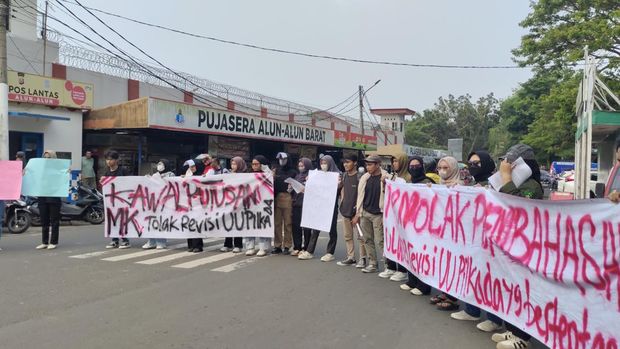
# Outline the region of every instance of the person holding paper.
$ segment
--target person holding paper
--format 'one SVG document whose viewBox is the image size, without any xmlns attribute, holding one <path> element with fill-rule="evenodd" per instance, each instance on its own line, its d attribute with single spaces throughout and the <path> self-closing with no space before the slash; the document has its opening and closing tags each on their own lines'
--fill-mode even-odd
<svg viewBox="0 0 620 349">
<path fill-rule="evenodd" d="M 336 198 L 329 235 L 329 240 L 327 245 L 326 254 L 321 259 L 322 262 L 330 262 L 335 260 L 334 254 L 337 242 L 337 229 L 338 207 L 338 199 Z M 303 260 L 307 260 L 312 259 L 320 233 L 318 230 L 314 230 L 306 229 L 304 233 L 305 241 L 307 241 L 306 251 L 304 251 L 299 255 L 298 259 Z M 328 172 L 334 172 L 340 174 L 339 170 L 333 159 L 330 155 L 325 155 L 320 160 L 321 171 Z"/>
<path fill-rule="evenodd" d="M 364 273 L 375 273 L 378 269 L 378 256 L 383 253 L 384 234 L 383 229 L 383 212 L 385 181 L 390 176 L 387 172 L 381 168 L 381 157 L 374 155 L 370 155 L 366 160 L 366 165 L 367 173 L 362 176 L 358 187 L 358 197 L 356 206 L 357 210 L 356 214 L 352 221 L 354 225 L 360 224 L 362 231 L 364 235 L 365 245 L 369 261 L 367 266 L 361 270 Z"/>
<path fill-rule="evenodd" d="M 392 169 L 395 171 L 390 179 L 393 181 L 403 181 L 407 183 L 411 183 L 411 176 L 408 171 L 409 159 L 405 153 L 401 153 L 392 158 Z M 386 267 L 384 271 L 378 274 L 379 278 L 389 279 L 396 282 L 401 282 L 407 280 L 407 269 L 401 265 L 391 260 L 386 258 Z"/>
<path fill-rule="evenodd" d="M 266 256 L 267 252 L 271 245 L 270 238 L 249 237 L 244 239 L 246 250 L 246 256 L 250 256 L 255 255 L 261 257 Z M 268 159 L 262 155 L 256 155 L 253 159 L 251 163 L 251 172 L 258 173 L 262 172 L 266 173 L 270 172 Z M 256 249 L 257 241 L 258 239 L 258 252 Z"/>
<path fill-rule="evenodd" d="M 61 202 L 60 197 L 38 197 L 38 204 L 42 228 L 42 243 L 35 248 L 39 250 L 46 249 L 55 249 L 57 246 L 59 238 L 60 212 Z M 43 155 L 43 158 L 48 159 L 56 159 L 57 157 L 55 152 L 51 150 L 46 150 Z M 50 227 L 51 229 L 51 236 L 50 233 Z"/>
<path fill-rule="evenodd" d="M 241 253 L 243 246 L 243 237 L 226 237 L 225 239 L 224 246 L 219 250 L 222 252 L 228 252 L 232 250 L 233 253 Z M 247 170 L 247 166 L 244 160 L 240 157 L 233 157 L 231 160 L 231 172 L 221 172 L 224 173 L 245 173 Z M 215 169 L 219 167 L 219 160 L 216 164 L 216 158 L 212 163 Z"/>
<path fill-rule="evenodd" d="M 291 195 L 288 191 L 288 184 L 284 182 L 287 178 L 294 178 L 297 174 L 296 170 L 291 167 L 291 161 L 288 154 L 284 152 L 279 152 L 276 157 L 278 161 L 278 165 L 275 170 L 274 178 L 275 211 L 274 213 L 275 225 L 274 236 L 274 247 L 273 254 L 290 254 L 290 249 L 292 246 L 292 199 Z"/>
<path fill-rule="evenodd" d="M 170 163 L 167 159 L 160 159 L 156 166 L 156 173 L 152 176 L 157 176 L 161 178 L 176 177 L 172 167 Z M 159 238 L 151 238 L 141 247 L 144 249 L 166 249 L 167 240 Z"/>
<path fill-rule="evenodd" d="M 124 169 L 120 166 L 118 161 L 120 156 L 118 152 L 114 150 L 108 150 L 105 155 L 107 169 L 103 176 L 104 177 L 117 177 L 124 176 L 128 175 Z M 113 238 L 111 242 L 105 247 L 108 249 L 117 248 L 122 249 L 126 249 L 131 247 L 129 241 L 126 237 L 119 240 L 119 238 Z"/>
<path fill-rule="evenodd" d="M 303 209 L 304 195 L 304 191 L 298 192 L 292 189 L 291 194 L 293 197 L 293 252 L 291 252 L 291 256 L 297 256 L 305 252 L 308 247 L 308 243 L 312 234 L 312 229 L 308 228 L 303 228 L 301 225 L 301 214 Z M 305 185 L 308 178 L 308 174 L 312 169 L 312 161 L 307 158 L 301 158 L 297 164 L 297 169 L 299 172 L 295 178 L 296 181 L 304 185 Z"/>
<path fill-rule="evenodd" d="M 344 237 L 346 245 L 347 255 L 346 259 L 337 263 L 338 265 L 343 266 L 355 265 L 357 268 L 361 269 L 366 267 L 367 256 L 363 238 L 359 233 L 356 226 L 352 224 L 352 219 L 356 213 L 356 207 L 358 192 L 358 187 L 359 181 L 362 175 L 357 168 L 358 157 L 354 154 L 347 154 L 344 158 L 344 164 L 345 172 L 342 176 L 340 188 L 341 194 L 341 200 L 339 204 L 339 211 L 343 218 L 343 223 Z M 356 262 L 355 254 L 354 236 L 357 237 L 359 248 L 359 258 Z"/>
</svg>

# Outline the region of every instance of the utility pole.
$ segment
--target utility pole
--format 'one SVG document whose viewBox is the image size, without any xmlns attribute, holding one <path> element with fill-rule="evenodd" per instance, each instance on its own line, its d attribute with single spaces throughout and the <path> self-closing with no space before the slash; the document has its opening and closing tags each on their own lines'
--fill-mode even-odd
<svg viewBox="0 0 620 349">
<path fill-rule="evenodd" d="M 7 29 L 10 10 L 9 9 L 9 0 L 0 0 L 0 160 L 9 160 L 9 148 L 8 113 L 8 90 L 7 67 Z"/>
<path fill-rule="evenodd" d="M 46 76 L 46 60 L 47 38 L 47 30 L 48 8 L 48 1 L 46 0 L 45 5 L 45 13 L 43 19 L 42 37 L 43 39 L 43 76 Z"/>
<path fill-rule="evenodd" d="M 360 124 L 362 136 L 364 136 L 365 133 L 364 128 L 363 107 L 363 99 L 364 95 L 363 86 L 361 85 L 359 85 L 359 106 L 360 120 Z"/>
</svg>

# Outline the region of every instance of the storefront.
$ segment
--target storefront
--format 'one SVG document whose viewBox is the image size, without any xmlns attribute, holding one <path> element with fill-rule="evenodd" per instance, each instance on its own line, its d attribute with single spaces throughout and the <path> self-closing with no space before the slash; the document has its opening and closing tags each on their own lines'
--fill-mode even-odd
<svg viewBox="0 0 620 349">
<path fill-rule="evenodd" d="M 176 164 L 177 172 L 180 172 L 184 161 L 206 152 L 222 160 L 227 167 L 230 159 L 235 156 L 240 156 L 248 162 L 253 155 L 261 154 L 275 161 L 275 155 L 279 152 L 284 151 L 290 154 L 293 162 L 302 157 L 308 157 L 316 163 L 320 154 L 329 154 L 334 156 L 337 161 L 348 151 L 358 152 L 364 148 L 373 148 L 376 144 L 376 138 L 367 137 L 371 146 L 358 141 L 355 147 L 337 143 L 334 130 L 264 117 L 253 116 L 230 110 L 222 110 L 185 103 L 147 97 L 92 111 L 85 118 L 84 126 L 86 147 L 96 150 L 99 155 L 111 148 L 121 152 L 123 166 L 127 167 L 132 173 L 141 175 L 153 172 L 153 164 L 163 157 Z M 356 139 L 355 135 L 342 138 Z"/>
<path fill-rule="evenodd" d="M 9 93 L 9 151 L 12 158 L 17 151 L 25 151 L 27 159 L 41 157 L 45 149 L 50 149 L 56 151 L 59 158 L 70 159 L 72 169 L 77 170 L 81 169 L 82 137 L 82 110 L 91 108 L 93 98 L 93 89 L 92 85 L 9 71 L 8 75 Z"/>
</svg>

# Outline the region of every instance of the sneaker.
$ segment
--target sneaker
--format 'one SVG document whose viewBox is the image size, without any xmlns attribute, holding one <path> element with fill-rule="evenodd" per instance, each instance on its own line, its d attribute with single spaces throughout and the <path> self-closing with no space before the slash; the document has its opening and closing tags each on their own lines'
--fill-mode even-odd
<svg viewBox="0 0 620 349">
<path fill-rule="evenodd" d="M 503 342 L 515 338 L 511 331 L 507 331 L 503 333 L 497 333 L 493 334 L 491 338 L 492 340 L 493 341 L 497 343 Z"/>
<path fill-rule="evenodd" d="M 323 262 L 330 262 L 335 260 L 334 256 L 332 254 L 328 253 L 323 256 L 322 256 L 320 260 Z"/>
<path fill-rule="evenodd" d="M 152 245 L 148 242 L 146 243 L 142 246 L 142 249 L 148 250 L 149 249 L 155 249 L 156 247 L 156 245 Z"/>
<path fill-rule="evenodd" d="M 203 252 L 203 249 L 201 248 L 195 248 L 190 252 L 197 253 Z"/>
<path fill-rule="evenodd" d="M 121 242 L 119 246 L 119 249 L 127 249 L 131 247 L 130 243 L 128 242 Z"/>
<path fill-rule="evenodd" d="M 300 252 L 300 250 L 296 250 L 296 249 L 292 251 L 290 255 L 293 256 L 298 256 Z"/>
<path fill-rule="evenodd" d="M 252 248 L 254 249 L 248 249 L 245 254 L 247 256 L 252 256 L 257 254 L 257 253 L 256 249 Z"/>
<path fill-rule="evenodd" d="M 348 266 L 355 265 L 356 263 L 356 261 L 354 259 L 348 258 L 342 261 L 337 262 L 337 265 L 342 266 Z"/>
<path fill-rule="evenodd" d="M 400 282 L 406 281 L 408 278 L 407 274 L 402 272 L 395 272 L 390 278 L 391 281 Z"/>
<path fill-rule="evenodd" d="M 401 284 L 400 287 L 401 290 L 407 291 L 411 291 L 413 289 L 410 286 L 405 283 L 406 284 Z"/>
<path fill-rule="evenodd" d="M 489 320 L 487 320 L 480 323 L 475 326 L 480 330 L 486 332 L 493 332 L 499 330 L 501 327 L 501 325 Z"/>
<path fill-rule="evenodd" d="M 281 254 L 282 254 L 283 250 L 279 247 L 277 247 L 270 253 L 272 254 L 276 254 L 274 255 Z"/>
<path fill-rule="evenodd" d="M 313 259 L 314 255 L 310 253 L 306 251 L 304 252 L 298 256 L 298 259 L 301 260 L 309 260 Z"/>
<path fill-rule="evenodd" d="M 114 241 L 110 242 L 107 246 L 106 244 L 106 249 L 118 248 L 119 246 L 118 242 Z"/>
<path fill-rule="evenodd" d="M 41 244 L 37 246 L 36 249 L 38 250 L 47 249 L 48 245 L 46 244 Z"/>
<path fill-rule="evenodd" d="M 218 251 L 223 252 L 229 252 L 230 250 L 229 248 L 224 246 L 225 247 L 220 248 L 220 250 Z"/>
<path fill-rule="evenodd" d="M 167 246 L 165 245 L 157 245 L 156 248 L 158 250 L 163 250 L 167 248 Z"/>
<path fill-rule="evenodd" d="M 47 247 L 47 249 L 51 250 L 52 249 L 56 249 L 57 247 L 57 245 L 51 244 L 50 243 Z"/>
<path fill-rule="evenodd" d="M 373 273 L 377 272 L 377 267 L 371 264 L 369 264 L 369 265 L 362 269 L 360 270 L 364 273 Z"/>
<path fill-rule="evenodd" d="M 232 252 L 236 254 L 236 253 L 240 253 L 241 251 L 241 249 L 237 247 L 236 247 L 234 248 L 233 248 Z"/>
<path fill-rule="evenodd" d="M 423 292 L 417 288 L 414 288 L 409 292 L 413 295 L 418 296 L 422 296 L 423 294 Z"/>
<path fill-rule="evenodd" d="M 355 266 L 355 268 L 360 269 L 362 269 L 366 267 L 366 260 L 365 258 L 361 258 L 357 263 Z"/>
<path fill-rule="evenodd" d="M 266 256 L 267 253 L 266 252 L 264 249 L 260 249 L 256 254 L 256 256 L 261 257 Z"/>
<path fill-rule="evenodd" d="M 386 279 L 387 279 L 391 277 L 391 276 L 395 274 L 395 271 L 390 269 L 387 269 L 387 268 L 382 272 L 377 275 L 381 278 Z"/>
<path fill-rule="evenodd" d="M 477 321 L 481 318 L 479 317 L 475 317 L 470 315 L 463 310 L 462 311 L 456 312 L 451 314 L 451 318 L 456 320 L 467 321 Z"/>
<path fill-rule="evenodd" d="M 496 347 L 498 349 L 524 349 L 528 347 L 529 343 L 517 337 L 514 337 L 514 338 L 498 343 Z"/>
<path fill-rule="evenodd" d="M 282 252 L 283 255 L 290 255 L 290 249 L 288 248 L 284 248 Z"/>
</svg>

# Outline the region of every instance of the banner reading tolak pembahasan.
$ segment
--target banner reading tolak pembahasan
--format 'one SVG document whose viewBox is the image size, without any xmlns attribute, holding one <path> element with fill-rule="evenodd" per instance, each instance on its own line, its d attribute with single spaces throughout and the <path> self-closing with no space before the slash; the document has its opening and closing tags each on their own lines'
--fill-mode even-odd
<svg viewBox="0 0 620 349">
<path fill-rule="evenodd" d="M 385 239 L 385 256 L 403 265 L 427 284 L 496 315 L 529 333 L 551 348 L 617 348 L 620 340 L 620 206 L 605 200 L 585 200 L 566 202 L 531 200 L 502 194 L 482 188 L 462 187 L 453 188 L 386 182 L 384 219 Z"/>
<path fill-rule="evenodd" d="M 104 177 L 102 181 L 105 209 L 105 235 L 109 237 L 186 239 L 191 238 L 220 237 L 273 237 L 273 197 L 273 183 L 271 174 L 253 173 L 251 174 L 228 174 L 203 177 L 171 178 L 149 177 Z"/>
</svg>

